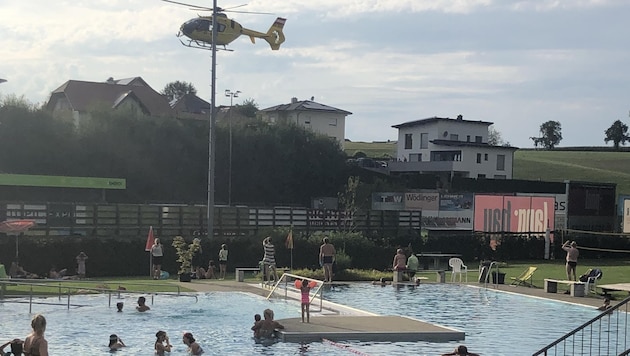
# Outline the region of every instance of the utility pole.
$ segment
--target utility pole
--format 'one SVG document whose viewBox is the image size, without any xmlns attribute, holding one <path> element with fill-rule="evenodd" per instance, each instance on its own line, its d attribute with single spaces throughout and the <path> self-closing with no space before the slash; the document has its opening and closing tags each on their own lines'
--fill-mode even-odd
<svg viewBox="0 0 630 356">
<path fill-rule="evenodd" d="M 214 211 L 214 207 L 215 169 L 215 140 L 216 136 L 215 132 L 216 120 L 216 104 L 215 100 L 216 72 L 216 41 L 217 39 L 216 22 L 214 21 L 217 17 L 217 0 L 213 0 L 212 18 L 213 20 L 212 24 L 211 65 L 211 110 L 209 127 L 208 162 L 208 178 L 207 201 L 207 233 L 208 239 L 213 239 Z"/>
</svg>

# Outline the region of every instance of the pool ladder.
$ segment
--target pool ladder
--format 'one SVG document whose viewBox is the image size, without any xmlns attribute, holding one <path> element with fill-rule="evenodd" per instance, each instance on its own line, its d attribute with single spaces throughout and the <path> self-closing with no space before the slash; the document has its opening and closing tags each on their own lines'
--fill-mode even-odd
<svg viewBox="0 0 630 356">
<path fill-rule="evenodd" d="M 488 284 L 492 284 L 494 287 L 498 289 L 499 279 L 499 266 L 497 262 L 496 261 L 492 261 L 488 267 L 488 269 L 483 282 L 484 283 L 484 287 L 487 288 Z M 496 276 L 496 277 L 493 283 L 489 283 L 489 280 L 492 273 L 492 270 L 493 266 L 495 267 L 496 271 L 495 270 Z M 480 270 L 480 275 L 482 272 L 482 270 Z"/>
</svg>

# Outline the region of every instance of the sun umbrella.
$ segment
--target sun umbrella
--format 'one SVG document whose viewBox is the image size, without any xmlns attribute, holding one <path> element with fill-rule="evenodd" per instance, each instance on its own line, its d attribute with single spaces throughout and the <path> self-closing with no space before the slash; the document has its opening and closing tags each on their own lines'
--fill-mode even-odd
<svg viewBox="0 0 630 356">
<path fill-rule="evenodd" d="M 35 225 L 37 223 L 33 220 L 8 220 L 0 223 L 0 233 L 4 233 L 8 235 L 15 235 L 16 239 L 16 263 L 19 259 L 19 250 L 18 237 L 19 235 Z"/>
</svg>

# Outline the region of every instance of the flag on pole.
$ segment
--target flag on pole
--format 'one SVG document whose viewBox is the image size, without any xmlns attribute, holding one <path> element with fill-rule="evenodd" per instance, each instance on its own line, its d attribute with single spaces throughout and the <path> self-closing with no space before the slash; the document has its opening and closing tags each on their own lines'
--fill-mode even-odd
<svg viewBox="0 0 630 356">
<path fill-rule="evenodd" d="M 285 243 L 285 247 L 289 249 L 293 249 L 294 247 L 292 231 L 292 229 L 291 229 L 288 234 Z"/>
<path fill-rule="evenodd" d="M 152 226 L 150 226 L 150 227 L 147 238 L 145 247 L 145 251 L 151 251 L 153 245 L 155 240 Z"/>
</svg>

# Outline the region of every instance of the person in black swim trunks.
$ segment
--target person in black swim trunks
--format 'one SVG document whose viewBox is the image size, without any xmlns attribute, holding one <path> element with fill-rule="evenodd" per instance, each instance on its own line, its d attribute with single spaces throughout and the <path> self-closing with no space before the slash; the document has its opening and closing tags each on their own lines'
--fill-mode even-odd
<svg viewBox="0 0 630 356">
<path fill-rule="evenodd" d="M 323 243 L 320 247 L 319 260 L 320 264 L 323 268 L 324 272 L 324 282 L 328 282 L 331 283 L 333 274 L 332 268 L 335 261 L 335 249 L 333 245 L 329 241 L 328 237 L 324 237 Z"/>
</svg>

